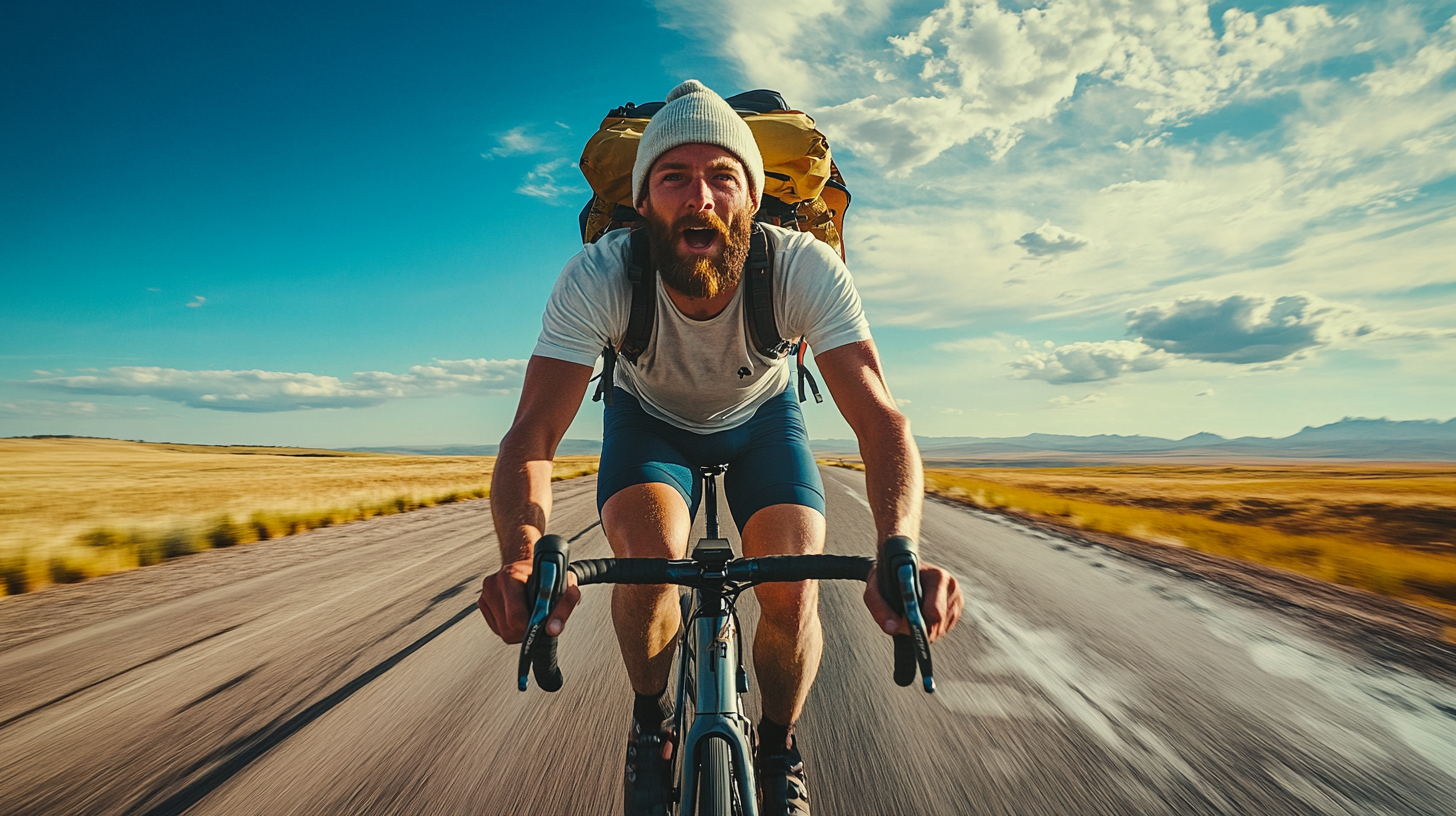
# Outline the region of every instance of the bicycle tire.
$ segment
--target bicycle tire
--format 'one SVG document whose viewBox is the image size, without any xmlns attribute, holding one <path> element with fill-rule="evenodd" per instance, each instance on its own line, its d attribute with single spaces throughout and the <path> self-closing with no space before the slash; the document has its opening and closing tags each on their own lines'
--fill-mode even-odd
<svg viewBox="0 0 1456 816">
<path fill-rule="evenodd" d="M 708 737 L 702 746 L 698 778 L 698 795 L 696 813 L 700 816 L 733 816 L 734 782 L 729 747 L 722 738 Z"/>
</svg>

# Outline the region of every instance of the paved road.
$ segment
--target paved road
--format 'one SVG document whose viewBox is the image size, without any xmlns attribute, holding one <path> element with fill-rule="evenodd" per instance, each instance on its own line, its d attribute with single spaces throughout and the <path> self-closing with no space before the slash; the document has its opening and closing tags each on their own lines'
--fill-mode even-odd
<svg viewBox="0 0 1456 816">
<path fill-rule="evenodd" d="M 567 687 L 556 695 L 514 691 L 514 650 L 494 642 L 473 609 L 474 587 L 495 562 L 486 503 L 472 501 L 193 557 L 169 565 L 0 603 L 0 808 L 6 814 L 113 813 L 601 814 L 615 811 L 629 693 L 607 622 L 606 590 L 593 589 L 562 640 Z M 936 648 L 939 695 L 893 686 L 889 646 L 861 608 L 856 586 L 825 586 L 826 656 L 801 732 L 818 814 L 999 813 L 1449 813 L 1456 798 L 1456 689 L 1336 652 L 1291 623 L 1194 579 L 947 505 L 929 504 L 924 552 L 962 575 L 969 602 L 963 626 Z M 828 469 L 831 551 L 870 554 L 870 519 L 860 473 Z M 559 483 L 555 530 L 574 537 L 577 557 L 607 555 L 592 503 L 593 480 Z"/>
</svg>

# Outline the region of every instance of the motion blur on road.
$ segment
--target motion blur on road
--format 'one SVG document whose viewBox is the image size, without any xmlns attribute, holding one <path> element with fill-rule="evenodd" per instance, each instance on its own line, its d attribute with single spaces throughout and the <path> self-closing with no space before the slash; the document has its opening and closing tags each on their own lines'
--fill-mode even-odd
<svg viewBox="0 0 1456 816">
<path fill-rule="evenodd" d="M 617 811 L 630 696 L 608 620 L 608 589 L 590 588 L 561 641 L 566 687 L 557 694 L 515 691 L 515 650 L 496 641 L 474 609 L 476 586 L 497 562 L 488 506 L 476 500 L 226 550 L 0 602 L 0 810 L 8 814 L 352 813 L 461 814 L 599 814 Z M 816 814 L 1011 813 L 1449 813 L 1456 798 L 1456 688 L 1325 644 L 1299 624 L 1197 579 L 946 504 L 926 507 L 922 551 L 960 576 L 968 604 L 960 628 L 935 646 L 938 694 L 893 685 L 889 644 L 859 602 L 862 585 L 824 585 L 825 659 L 800 730 Z M 861 473 L 826 468 L 831 553 L 873 554 L 873 530 Z M 593 478 L 558 483 L 553 531 L 573 539 L 574 558 L 610 555 L 595 515 Z M 748 596 L 741 606 L 749 630 L 757 611 Z"/>
</svg>

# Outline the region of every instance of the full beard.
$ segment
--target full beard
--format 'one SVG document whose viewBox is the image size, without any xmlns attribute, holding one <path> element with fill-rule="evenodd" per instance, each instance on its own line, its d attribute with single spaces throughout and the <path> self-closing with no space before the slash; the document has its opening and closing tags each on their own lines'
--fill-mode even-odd
<svg viewBox="0 0 1456 816">
<path fill-rule="evenodd" d="M 650 215 L 647 220 L 648 237 L 653 259 L 665 284 L 683 295 L 694 298 L 710 298 L 734 288 L 739 282 L 749 250 L 752 225 L 751 213 L 734 213 L 731 227 L 711 211 L 682 216 L 671 224 Z M 678 247 L 683 231 L 692 228 L 712 228 L 722 237 L 722 248 L 717 258 L 679 252 Z"/>
</svg>

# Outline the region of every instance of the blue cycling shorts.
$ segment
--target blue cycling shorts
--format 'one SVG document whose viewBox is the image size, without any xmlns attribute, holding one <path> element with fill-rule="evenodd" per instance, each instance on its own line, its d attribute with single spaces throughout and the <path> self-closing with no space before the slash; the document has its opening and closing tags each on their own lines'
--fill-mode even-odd
<svg viewBox="0 0 1456 816">
<path fill-rule="evenodd" d="M 803 505 L 825 513 L 824 488 L 810 447 L 802 413 L 791 388 L 759 407 L 751 419 L 737 428 L 705 435 L 680 429 L 645 413 L 635 397 L 619 387 L 613 387 L 613 403 L 605 407 L 602 454 L 597 489 L 598 513 L 612 495 L 629 486 L 648 483 L 663 483 L 674 487 L 682 496 L 694 518 L 702 496 L 701 466 L 728 464 L 723 483 L 731 514 L 740 532 L 756 511 L 777 504 Z"/>
</svg>

